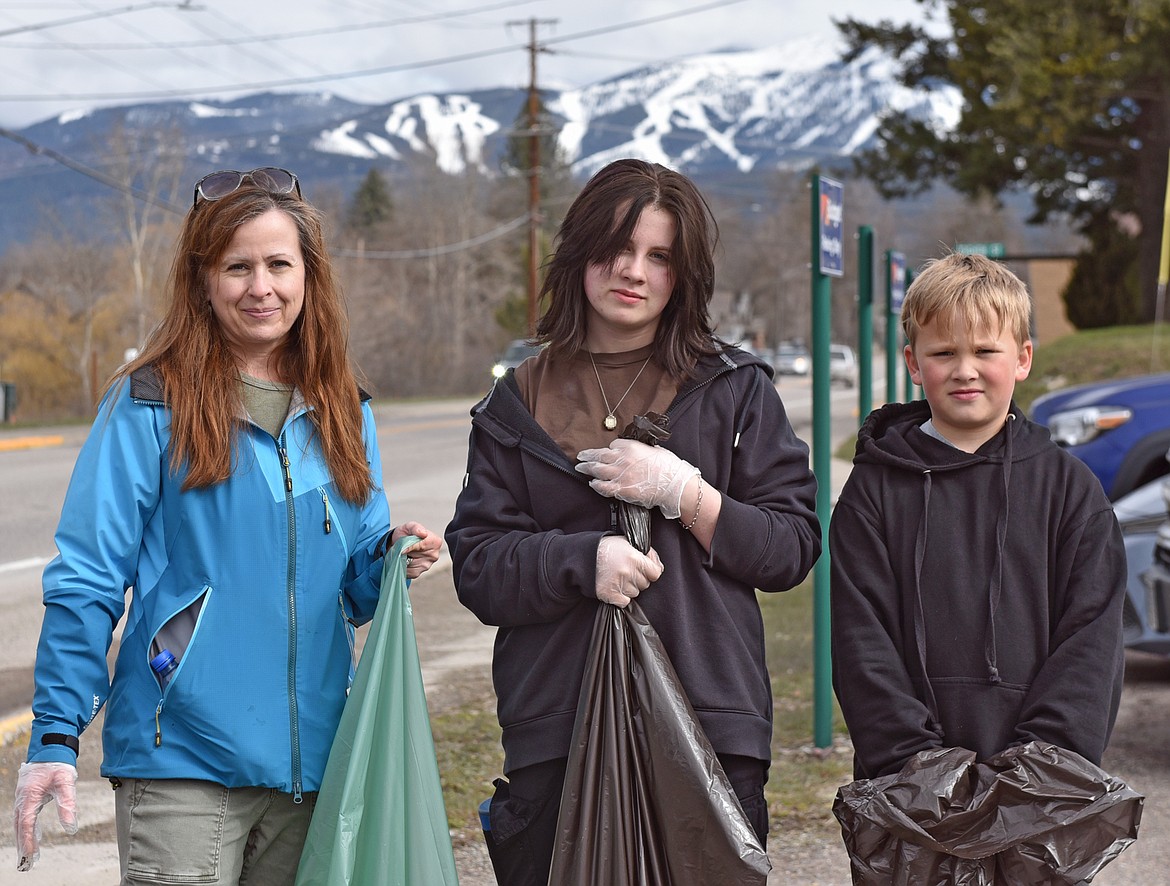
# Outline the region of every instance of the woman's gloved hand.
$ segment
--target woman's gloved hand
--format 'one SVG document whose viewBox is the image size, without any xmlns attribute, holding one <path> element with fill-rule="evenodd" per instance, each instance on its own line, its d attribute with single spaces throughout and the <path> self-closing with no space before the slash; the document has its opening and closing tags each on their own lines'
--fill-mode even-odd
<svg viewBox="0 0 1170 886">
<path fill-rule="evenodd" d="M 630 601 L 662 575 L 663 566 L 657 554 L 652 547 L 645 556 L 621 536 L 605 536 L 599 542 L 596 558 L 596 595 L 599 600 L 624 608 Z"/>
<path fill-rule="evenodd" d="M 584 450 L 578 453 L 577 471 L 592 477 L 589 485 L 600 494 L 649 508 L 658 507 L 667 519 L 678 519 L 681 514 L 680 503 L 684 489 L 691 478 L 700 474 L 699 470 L 667 449 L 627 439 L 616 439 L 609 448 Z"/>
<path fill-rule="evenodd" d="M 38 858 L 41 831 L 37 816 L 50 801 L 56 800 L 59 822 L 64 832 L 69 835 L 76 834 L 78 829 L 76 797 L 77 768 L 72 764 L 57 762 L 37 763 L 23 763 L 19 769 L 15 792 L 14 825 L 18 855 L 17 871 L 30 871 Z"/>
</svg>

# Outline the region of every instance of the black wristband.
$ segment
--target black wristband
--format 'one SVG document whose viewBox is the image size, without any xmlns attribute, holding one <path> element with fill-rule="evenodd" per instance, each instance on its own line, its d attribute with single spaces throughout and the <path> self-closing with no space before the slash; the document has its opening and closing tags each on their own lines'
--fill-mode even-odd
<svg viewBox="0 0 1170 886">
<path fill-rule="evenodd" d="M 390 530 L 382 537 L 376 546 L 374 552 L 374 558 L 379 559 L 384 558 L 391 548 L 393 544 L 392 536 L 394 530 Z"/>
<path fill-rule="evenodd" d="M 79 755 L 79 741 L 77 737 L 65 734 L 55 733 L 47 733 L 41 736 L 41 742 L 43 746 L 54 745 L 63 745 L 72 750 L 77 755 Z"/>
</svg>

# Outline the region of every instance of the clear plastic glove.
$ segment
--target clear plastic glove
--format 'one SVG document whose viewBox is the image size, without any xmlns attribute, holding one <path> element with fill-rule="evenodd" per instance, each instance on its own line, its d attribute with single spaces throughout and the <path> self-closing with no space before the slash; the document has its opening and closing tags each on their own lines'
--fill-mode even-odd
<svg viewBox="0 0 1170 886">
<path fill-rule="evenodd" d="M 599 543 L 596 558 L 596 595 L 599 600 L 624 608 L 632 598 L 636 597 L 663 573 L 663 566 L 657 554 L 652 547 L 645 556 L 621 536 L 604 536 Z"/>
<path fill-rule="evenodd" d="M 15 792 L 14 823 L 18 857 L 17 871 L 30 871 L 38 858 L 41 830 L 38 820 L 39 813 L 51 801 L 56 800 L 59 821 L 62 829 L 68 835 L 76 834 L 78 829 L 76 797 L 77 768 L 72 764 L 56 762 L 43 763 L 25 763 L 20 766 Z"/>
<path fill-rule="evenodd" d="M 649 508 L 659 507 L 667 519 L 678 519 L 681 514 L 680 501 L 687 482 L 693 477 L 699 474 L 699 470 L 667 449 L 627 439 L 616 439 L 609 448 L 584 450 L 578 453 L 577 471 L 593 477 L 589 485 L 600 494 Z"/>
</svg>

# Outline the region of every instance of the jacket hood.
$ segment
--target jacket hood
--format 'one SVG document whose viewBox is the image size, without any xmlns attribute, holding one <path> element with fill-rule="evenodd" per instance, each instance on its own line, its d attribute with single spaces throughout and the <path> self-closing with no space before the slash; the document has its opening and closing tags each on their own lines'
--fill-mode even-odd
<svg viewBox="0 0 1170 886">
<path fill-rule="evenodd" d="M 535 421 L 521 400 L 514 369 L 509 369 L 471 410 L 473 420 L 489 430 L 502 444 L 518 445 L 524 441 L 533 442 L 549 452 L 560 452 L 559 447 Z M 770 381 L 774 376 L 773 369 L 766 361 L 751 353 L 713 339 L 716 352 L 700 358 L 690 378 L 680 386 L 676 402 L 684 400 L 689 393 L 709 383 L 718 376 L 741 367 L 758 365 Z M 753 373 L 753 385 L 759 382 L 760 376 Z M 743 427 L 736 427 L 736 433 L 742 432 Z"/>
<path fill-rule="evenodd" d="M 985 462 L 1019 462 L 1037 455 L 1050 440 L 1047 428 L 1024 420 L 1024 413 L 1012 402 L 1005 427 L 974 453 L 968 453 L 948 445 L 921 432 L 920 426 L 932 416 L 928 401 L 917 400 L 906 403 L 889 403 L 872 412 L 859 429 L 854 464 L 877 464 L 914 472 L 951 470 Z"/>
</svg>

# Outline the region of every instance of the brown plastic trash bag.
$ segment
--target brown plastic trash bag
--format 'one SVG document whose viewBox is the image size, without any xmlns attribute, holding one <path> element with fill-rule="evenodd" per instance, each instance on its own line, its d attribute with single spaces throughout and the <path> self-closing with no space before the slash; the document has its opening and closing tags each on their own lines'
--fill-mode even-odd
<svg viewBox="0 0 1170 886">
<path fill-rule="evenodd" d="M 976 763 L 973 752 L 958 747 L 919 753 L 896 775 L 853 782 L 839 789 L 833 810 L 841 825 L 855 884 L 890 886 L 988 886 L 995 884 L 1076 884 L 1089 881 L 1137 837 L 1144 797 L 1077 754 L 1039 741 L 1007 749 L 983 763 Z"/>
<path fill-rule="evenodd" d="M 564 886 L 745 886 L 765 884 L 770 864 L 688 702 L 656 633 L 633 601 L 625 609 L 601 603 L 595 623 L 590 658 L 587 662 L 562 796 L 549 883 Z"/>
</svg>

